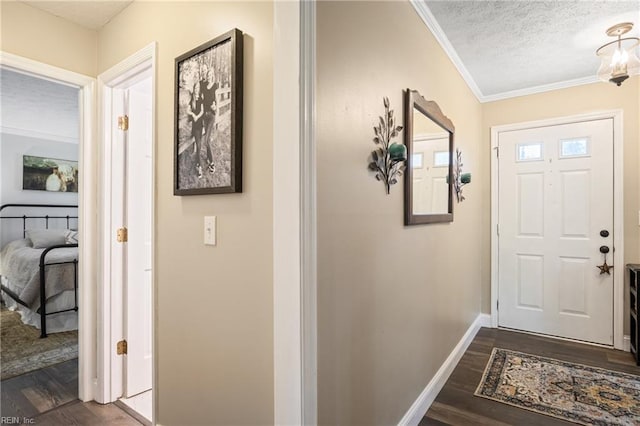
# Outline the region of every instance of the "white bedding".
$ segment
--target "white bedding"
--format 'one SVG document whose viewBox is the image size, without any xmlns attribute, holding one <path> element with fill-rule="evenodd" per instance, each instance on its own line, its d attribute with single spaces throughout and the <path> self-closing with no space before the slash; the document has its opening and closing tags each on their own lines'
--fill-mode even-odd
<svg viewBox="0 0 640 426">
<path fill-rule="evenodd" d="M 78 329 L 78 313 L 74 311 L 50 315 L 47 315 L 47 333 L 53 333 L 74 330 Z M 19 304 L 11 298 L 3 294 L 2 298 L 5 304 L 9 309 L 20 313 L 23 323 L 33 326 L 40 330 L 40 314 Z M 46 304 L 47 313 L 66 309 L 73 308 L 74 304 L 74 291 L 66 291 L 49 299 Z M 0 277 L 2 284 L 15 291 L 14 287 L 8 279 L 4 277 Z"/>
<path fill-rule="evenodd" d="M 6 245 L 0 253 L 0 278 L 1 282 L 31 307 L 29 308 L 19 304 L 6 294 L 2 293 L 2 298 L 8 308 L 19 312 L 24 323 L 40 329 L 40 315 L 37 311 L 40 306 L 40 291 L 39 258 L 44 249 L 34 249 L 29 239 L 15 240 Z M 51 312 L 73 308 L 75 304 L 74 295 L 74 279 L 75 273 L 72 263 L 62 265 L 53 265 L 46 268 L 46 311 Z M 77 329 L 78 325 L 78 316 L 76 311 L 47 315 L 47 333 L 66 331 Z M 63 248 L 54 250 L 48 253 L 46 259 L 46 263 L 61 262 L 77 259 L 78 248 Z"/>
<path fill-rule="evenodd" d="M 45 249 L 32 247 L 31 241 L 27 238 L 10 242 L 0 251 L 0 275 L 9 279 L 14 286 L 13 290 L 18 296 L 25 303 L 33 310 L 37 310 L 40 304 L 40 272 L 39 263 L 41 254 Z M 45 271 L 46 289 L 45 293 L 47 299 L 68 290 L 74 290 L 75 271 L 72 264 L 59 264 L 46 267 Z M 48 253 L 45 260 L 46 264 L 71 261 L 78 258 L 78 250 L 76 246 L 69 248 L 57 248 Z"/>
</svg>

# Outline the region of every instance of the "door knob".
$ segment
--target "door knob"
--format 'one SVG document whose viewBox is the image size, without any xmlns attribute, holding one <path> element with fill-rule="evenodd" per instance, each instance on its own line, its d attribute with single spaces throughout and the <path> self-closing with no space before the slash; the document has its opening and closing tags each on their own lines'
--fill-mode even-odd
<svg viewBox="0 0 640 426">
<path fill-rule="evenodd" d="M 601 253 L 605 254 L 609 253 L 610 250 L 608 246 L 604 246 L 604 245 L 600 247 L 599 250 Z"/>
<path fill-rule="evenodd" d="M 604 238 L 608 237 L 609 235 L 609 231 L 607 230 L 601 230 L 600 232 L 600 236 Z"/>
</svg>

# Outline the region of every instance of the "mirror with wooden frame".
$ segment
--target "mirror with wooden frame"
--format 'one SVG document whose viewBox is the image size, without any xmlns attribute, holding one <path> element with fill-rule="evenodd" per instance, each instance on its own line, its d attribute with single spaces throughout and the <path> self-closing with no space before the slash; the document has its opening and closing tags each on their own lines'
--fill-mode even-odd
<svg viewBox="0 0 640 426">
<path fill-rule="evenodd" d="M 404 110 L 405 126 L 405 144 L 407 148 L 407 165 L 405 173 L 405 194 L 404 199 L 405 225 L 413 225 L 453 221 L 453 180 L 454 136 L 455 130 L 452 121 L 443 114 L 436 102 L 425 100 L 418 91 L 407 89 L 405 93 L 405 106 Z"/>
</svg>

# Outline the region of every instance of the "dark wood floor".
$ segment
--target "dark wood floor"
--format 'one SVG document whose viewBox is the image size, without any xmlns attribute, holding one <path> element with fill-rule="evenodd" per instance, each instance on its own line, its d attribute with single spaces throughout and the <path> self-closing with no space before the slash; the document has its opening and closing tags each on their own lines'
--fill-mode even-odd
<svg viewBox="0 0 640 426">
<path fill-rule="evenodd" d="M 540 426 L 572 425 L 572 423 L 486 399 L 474 396 L 474 392 L 480 381 L 491 352 L 494 347 L 504 348 L 547 357 L 635 374 L 640 374 L 640 367 L 637 367 L 630 353 L 588 345 L 497 329 L 481 328 L 419 425 L 462 425 L 495 426 L 514 425 L 523 426 L 532 425 Z"/>
<path fill-rule="evenodd" d="M 480 380 L 492 349 L 497 347 L 640 375 L 640 370 L 629 353 L 576 343 L 502 330 L 482 328 L 477 334 L 420 424 L 422 426 L 430 425 L 525 426 L 552 426 L 573 424 L 561 420 L 474 396 L 474 392 Z M 114 404 L 101 405 L 93 402 L 83 403 L 77 399 L 77 359 L 0 382 L 1 400 L 0 411 L 1 417 L 15 417 L 33 419 L 33 423 L 38 425 L 67 426 L 103 425 L 138 426 L 142 424 Z"/>
<path fill-rule="evenodd" d="M 80 426 L 109 425 L 128 426 L 138 426 L 142 424 L 114 404 L 101 405 L 94 402 L 84 403 L 77 399 L 78 391 L 78 377 L 77 358 L 63 363 L 22 375 L 0 382 L 1 403 L 0 408 L 0 415 L 4 418 L 20 418 L 21 424 L 29 422 L 36 425 L 67 426 L 75 425 Z"/>
</svg>

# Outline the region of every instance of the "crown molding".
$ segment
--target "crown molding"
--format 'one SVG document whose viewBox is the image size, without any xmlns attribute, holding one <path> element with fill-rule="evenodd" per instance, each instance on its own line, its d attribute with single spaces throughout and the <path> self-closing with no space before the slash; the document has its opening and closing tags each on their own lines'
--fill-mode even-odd
<svg viewBox="0 0 640 426">
<path fill-rule="evenodd" d="M 429 29 L 454 65 L 467 84 L 469 88 L 481 103 L 484 96 L 465 66 L 435 18 L 423 0 L 410 0 L 410 2 L 422 20 Z"/>
<path fill-rule="evenodd" d="M 583 85 L 597 83 L 601 81 L 595 75 L 593 76 L 570 80 L 542 85 L 521 89 L 499 93 L 491 95 L 483 96 L 478 100 L 482 103 L 497 101 L 512 98 L 530 95 L 552 91 Z"/>
<path fill-rule="evenodd" d="M 498 93 L 490 95 L 484 95 L 463 63 L 434 16 L 429 9 L 424 0 L 409 0 L 411 4 L 425 24 L 429 29 L 452 62 L 472 92 L 480 103 L 484 103 L 547 92 L 557 90 L 583 85 L 595 83 L 600 81 L 595 74 L 593 76 L 542 85 Z"/>
<path fill-rule="evenodd" d="M 72 144 L 78 144 L 80 138 L 38 131 L 33 129 L 18 128 L 0 125 L 0 134 L 11 135 L 32 138 L 50 141 L 67 143 Z"/>
</svg>

